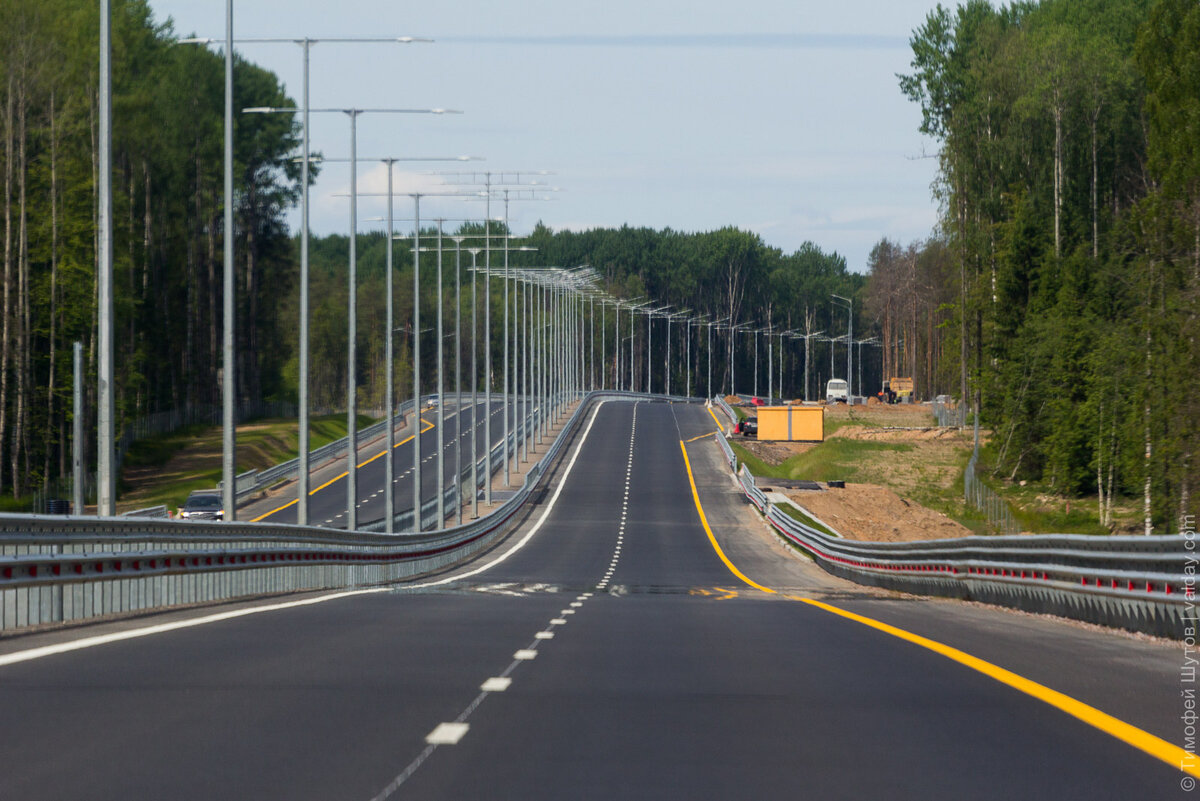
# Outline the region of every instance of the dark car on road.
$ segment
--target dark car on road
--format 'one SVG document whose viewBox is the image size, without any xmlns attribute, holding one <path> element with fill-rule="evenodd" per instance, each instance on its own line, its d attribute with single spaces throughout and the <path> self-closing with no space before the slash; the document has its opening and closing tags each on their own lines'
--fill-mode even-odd
<svg viewBox="0 0 1200 801">
<path fill-rule="evenodd" d="M 757 418 L 747 418 L 738 422 L 735 431 L 740 434 L 747 437 L 757 437 Z"/>
<path fill-rule="evenodd" d="M 223 520 L 222 496 L 216 491 L 192 491 L 179 514 L 180 519 L 199 520 Z"/>
</svg>

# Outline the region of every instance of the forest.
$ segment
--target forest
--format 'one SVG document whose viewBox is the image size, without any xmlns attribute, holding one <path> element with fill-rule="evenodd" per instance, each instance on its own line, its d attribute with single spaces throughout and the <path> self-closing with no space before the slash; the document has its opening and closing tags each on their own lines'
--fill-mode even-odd
<svg viewBox="0 0 1200 801">
<path fill-rule="evenodd" d="M 84 344 L 86 409 L 95 409 L 96 315 L 98 4 L 66 0 L 0 2 L 0 59 L 5 77 L 0 110 L 3 133 L 3 287 L 0 304 L 0 491 L 18 496 L 67 472 L 70 444 L 73 342 Z M 143 0 L 118 0 L 112 3 L 115 352 L 117 414 L 124 422 L 158 410 L 203 407 L 217 403 L 221 298 L 223 56 L 197 46 L 175 45 L 173 31 L 155 22 Z M 297 169 L 290 159 L 298 141 L 293 122 L 280 115 L 242 115 L 237 119 L 235 164 L 240 374 L 244 405 L 279 391 L 278 351 L 266 345 L 279 337 L 277 291 L 294 281 L 294 246 L 282 214 L 298 195 Z M 291 105 L 274 74 L 239 60 L 235 72 L 235 105 Z M 84 427 L 94 429 L 94 412 Z"/>
<path fill-rule="evenodd" d="M 898 77 L 901 91 L 922 108 L 922 131 L 939 141 L 941 225 L 927 241 L 907 245 L 882 240 L 872 254 L 868 298 L 892 358 L 968 400 L 994 434 L 987 455 L 997 479 L 1042 481 L 1060 495 L 1096 495 L 1101 522 L 1112 525 L 1114 503 L 1135 498 L 1143 512 L 1144 533 L 1179 531 L 1197 508 L 1196 448 L 1200 443 L 1200 354 L 1195 337 L 1200 285 L 1200 5 L 1191 0 L 1051 0 L 996 6 L 981 0 L 950 9 L 938 6 L 912 34 L 912 72 Z"/>
</svg>

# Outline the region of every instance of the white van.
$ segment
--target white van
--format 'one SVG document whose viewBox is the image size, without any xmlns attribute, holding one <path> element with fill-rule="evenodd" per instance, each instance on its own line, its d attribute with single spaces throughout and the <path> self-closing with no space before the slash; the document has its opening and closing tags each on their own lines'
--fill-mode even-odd
<svg viewBox="0 0 1200 801">
<path fill-rule="evenodd" d="M 848 403 L 849 398 L 848 393 L 848 385 L 846 380 L 834 378 L 827 381 L 826 399 L 827 403 L 833 403 L 837 402 Z"/>
</svg>

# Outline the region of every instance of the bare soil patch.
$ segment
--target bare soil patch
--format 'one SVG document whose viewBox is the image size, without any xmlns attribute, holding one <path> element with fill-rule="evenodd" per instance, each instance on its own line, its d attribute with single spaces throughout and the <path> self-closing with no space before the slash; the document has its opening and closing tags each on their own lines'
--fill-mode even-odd
<svg viewBox="0 0 1200 801">
<path fill-rule="evenodd" d="M 785 491 L 788 497 L 849 539 L 879 542 L 901 542 L 951 538 L 969 536 L 972 532 L 962 525 L 940 513 L 903 498 L 888 488 L 869 484 L 848 483 L 844 489 L 832 489 L 821 491 Z"/>
</svg>

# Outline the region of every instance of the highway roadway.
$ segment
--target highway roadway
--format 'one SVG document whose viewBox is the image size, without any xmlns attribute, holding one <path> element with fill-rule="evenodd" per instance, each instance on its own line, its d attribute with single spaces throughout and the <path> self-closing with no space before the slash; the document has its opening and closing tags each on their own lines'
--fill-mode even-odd
<svg viewBox="0 0 1200 801">
<path fill-rule="evenodd" d="M 806 799 L 1106 799 L 1182 797 L 1181 772 L 1147 752 L 1182 737 L 1178 645 L 1010 611 L 871 590 L 830 577 L 774 539 L 736 492 L 710 435 L 716 423 L 704 407 L 611 401 L 598 406 L 556 469 L 556 483 L 520 530 L 473 562 L 447 573 L 391 588 L 220 606 L 0 640 L 0 745 L 3 797 L 18 799 L 651 799 L 784 797 Z M 5 665 L 6 654 L 133 631 L 145 635 Z M 195 623 L 164 632 L 149 625 Z"/>
<path fill-rule="evenodd" d="M 347 521 L 346 461 L 345 456 L 313 467 L 310 481 L 309 520 L 312 525 L 345 529 Z M 385 463 L 386 439 L 361 444 L 358 453 L 357 492 L 357 515 L 359 526 L 380 520 L 385 516 Z M 478 452 L 481 459 L 485 451 L 485 428 L 481 401 L 473 408 L 467 404 L 460 413 L 451 405 L 444 410 L 444 486 L 450 487 L 454 479 L 456 441 L 462 431 L 462 465 L 464 472 L 470 468 L 473 410 L 480 411 L 476 432 Z M 398 434 L 393 451 L 395 507 L 398 514 L 412 508 L 413 492 L 413 446 L 411 426 Z M 239 509 L 239 520 L 294 524 L 297 520 L 294 483 L 272 497 L 252 502 Z M 436 409 L 429 409 L 421 414 L 422 496 L 425 501 L 435 496 L 437 487 L 437 448 Z M 493 399 L 491 417 L 492 444 L 496 445 L 503 441 L 503 402 Z M 501 488 L 493 479 L 493 490 Z"/>
</svg>

